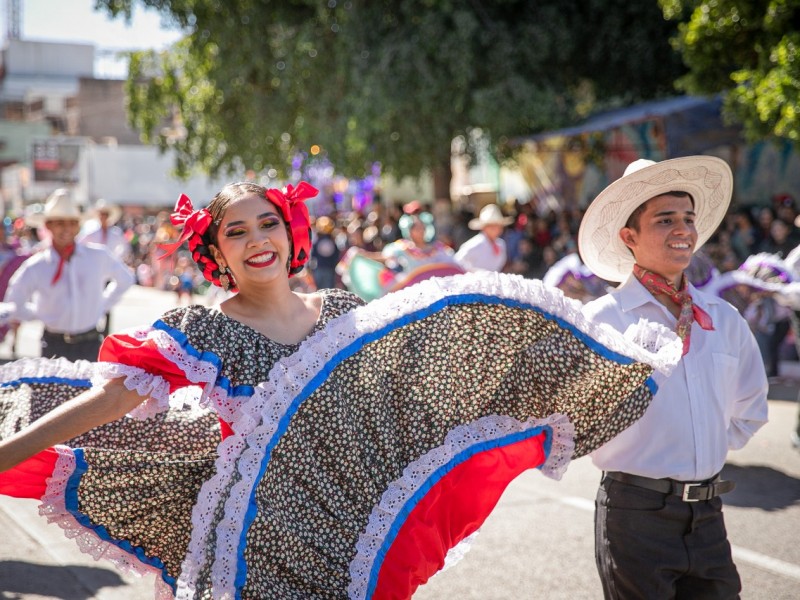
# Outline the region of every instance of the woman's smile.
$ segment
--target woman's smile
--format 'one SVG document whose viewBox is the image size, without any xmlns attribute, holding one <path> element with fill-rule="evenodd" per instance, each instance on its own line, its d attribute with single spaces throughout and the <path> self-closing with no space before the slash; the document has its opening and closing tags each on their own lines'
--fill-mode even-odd
<svg viewBox="0 0 800 600">
<path fill-rule="evenodd" d="M 266 251 L 257 254 L 247 259 L 244 264 L 256 268 L 262 268 L 270 266 L 276 262 L 278 255 L 274 252 Z"/>
</svg>

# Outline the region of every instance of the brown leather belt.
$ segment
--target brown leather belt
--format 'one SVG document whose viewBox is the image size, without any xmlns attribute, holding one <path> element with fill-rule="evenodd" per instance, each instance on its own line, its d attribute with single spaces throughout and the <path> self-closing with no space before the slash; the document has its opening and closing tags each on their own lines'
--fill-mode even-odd
<svg viewBox="0 0 800 600">
<path fill-rule="evenodd" d="M 735 486 L 734 482 L 721 480 L 719 475 L 707 480 L 699 482 L 684 482 L 671 479 L 656 479 L 620 472 L 604 472 L 604 476 L 619 482 L 663 493 L 677 496 L 686 502 L 706 501 L 733 490 Z"/>
</svg>

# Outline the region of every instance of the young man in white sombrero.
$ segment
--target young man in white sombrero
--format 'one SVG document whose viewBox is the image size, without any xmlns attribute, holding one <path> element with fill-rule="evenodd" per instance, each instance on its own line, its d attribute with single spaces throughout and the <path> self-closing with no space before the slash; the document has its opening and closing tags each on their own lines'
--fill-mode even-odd
<svg viewBox="0 0 800 600">
<path fill-rule="evenodd" d="M 131 245 L 121 228 L 116 225 L 122 215 L 122 211 L 120 207 L 103 199 L 99 199 L 95 204 L 92 211 L 94 217 L 85 223 L 76 239 L 78 243 L 87 244 L 96 244 L 104 246 L 116 257 L 125 263 L 129 261 L 132 252 Z"/>
<path fill-rule="evenodd" d="M 94 205 L 92 211 L 93 217 L 82 224 L 81 230 L 76 238 L 76 242 L 83 245 L 92 244 L 103 246 L 114 256 L 125 264 L 129 264 L 132 253 L 132 247 L 121 228 L 116 225 L 122 215 L 122 209 L 117 205 L 100 198 Z M 111 326 L 111 313 L 105 315 L 103 335 L 107 336 L 110 332 Z"/>
<path fill-rule="evenodd" d="M 513 222 L 512 218 L 504 216 L 499 206 L 495 204 L 488 204 L 481 209 L 478 217 L 470 220 L 468 224 L 469 229 L 480 232 L 460 245 L 454 257 L 455 261 L 466 271 L 477 272 L 485 271 L 496 272 L 502 271 L 507 260 L 507 252 L 505 242 L 502 237 L 505 227 Z"/>
<path fill-rule="evenodd" d="M 26 219 L 29 226 L 42 227 L 49 233 L 49 244 L 26 260 L 11 278 L 5 300 L 9 311 L 4 317 L 15 323 L 34 320 L 41 321 L 44 326 L 41 342 L 41 356 L 46 357 L 62 357 L 72 360 L 96 360 L 103 337 L 102 331 L 98 331 L 98 323 L 134 282 L 134 276 L 129 268 L 104 248 L 98 246 L 77 244 L 76 239 L 83 217 L 69 190 L 64 188 L 54 191 L 46 201 L 43 211 Z"/>
<path fill-rule="evenodd" d="M 723 522 L 721 495 L 733 488 L 733 483 L 719 478 L 728 450 L 741 448 L 767 420 L 767 381 L 759 349 L 747 325 L 736 309 L 717 297 L 700 292 L 688 283 L 684 273 L 695 251 L 710 238 L 724 217 L 732 194 L 732 176 L 727 163 L 711 156 L 693 156 L 658 162 L 639 160 L 628 166 L 623 177 L 609 185 L 587 209 L 578 235 L 579 249 L 586 265 L 603 280 L 622 283 L 617 289 L 585 306 L 586 316 L 625 332 L 643 319 L 657 322 L 676 332 L 683 341 L 684 356 L 672 375 L 660 381 L 658 391 L 641 419 L 591 455 L 595 465 L 604 471 L 596 502 L 595 529 L 596 559 L 606 598 L 738 598 L 741 587 Z"/>
</svg>

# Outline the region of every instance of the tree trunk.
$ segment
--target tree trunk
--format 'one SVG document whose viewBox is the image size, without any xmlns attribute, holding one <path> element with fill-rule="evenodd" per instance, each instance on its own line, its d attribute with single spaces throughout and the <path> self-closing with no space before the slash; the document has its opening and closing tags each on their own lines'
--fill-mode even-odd
<svg viewBox="0 0 800 600">
<path fill-rule="evenodd" d="M 445 199 L 451 201 L 450 185 L 452 176 L 449 160 L 446 163 L 442 163 L 433 168 L 432 172 L 433 180 L 433 185 L 434 199 L 437 200 Z"/>
</svg>

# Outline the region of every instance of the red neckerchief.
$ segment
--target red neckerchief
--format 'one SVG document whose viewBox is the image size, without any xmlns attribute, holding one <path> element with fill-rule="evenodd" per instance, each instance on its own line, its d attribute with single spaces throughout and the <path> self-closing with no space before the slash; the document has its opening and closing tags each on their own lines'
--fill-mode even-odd
<svg viewBox="0 0 800 600">
<path fill-rule="evenodd" d="M 498 256 L 501 252 L 501 249 L 499 243 L 494 239 L 492 239 L 487 236 L 486 236 L 490 243 L 491 244 L 494 255 Z"/>
<path fill-rule="evenodd" d="M 75 245 L 74 243 L 61 250 L 54 248 L 54 249 L 59 256 L 59 263 L 55 274 L 50 284 L 53 285 L 61 278 L 64 266 L 64 265 L 71 257 L 74 253 L 75 249 Z"/>
<path fill-rule="evenodd" d="M 680 289 L 676 289 L 668 280 L 662 276 L 642 268 L 638 264 L 634 264 L 633 273 L 646 289 L 653 295 L 664 294 L 680 307 L 680 314 L 677 322 L 676 333 L 683 341 L 683 355 L 687 354 L 690 346 L 690 337 L 692 322 L 696 321 L 704 330 L 714 331 L 711 316 L 701 308 L 694 304 L 688 290 L 687 279 L 684 273 L 682 277 Z"/>
</svg>

